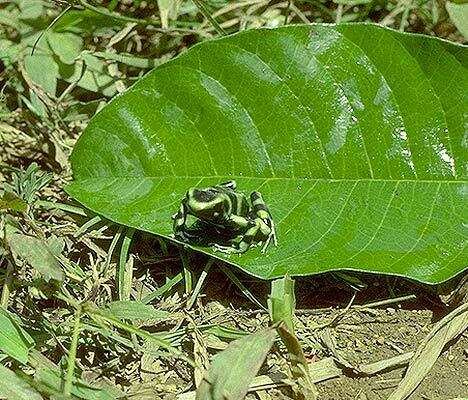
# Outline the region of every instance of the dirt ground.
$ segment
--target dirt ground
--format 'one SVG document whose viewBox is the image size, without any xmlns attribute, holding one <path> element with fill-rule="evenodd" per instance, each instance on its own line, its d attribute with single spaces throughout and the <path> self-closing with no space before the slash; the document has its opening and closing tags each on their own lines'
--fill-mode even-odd
<svg viewBox="0 0 468 400">
<path fill-rule="evenodd" d="M 436 288 L 394 277 L 381 277 L 363 274 L 353 275 L 363 287 L 356 296 L 353 306 L 371 304 L 370 308 L 352 309 L 342 314 L 354 292 L 338 275 L 327 274 L 314 277 L 298 278 L 296 282 L 297 310 L 296 330 L 307 358 L 312 361 L 319 361 L 333 352 L 324 340 L 324 335 L 332 338 L 338 356 L 352 366 L 365 365 L 414 351 L 438 320 L 446 315 L 451 310 L 441 300 Z M 413 400 L 447 400 L 468 398 L 468 331 L 446 347 L 427 376 L 408 399 Z M 266 326 L 268 319 L 266 313 L 260 310 L 248 311 L 253 306 L 239 294 L 239 290 L 219 272 L 214 272 L 205 289 L 206 299 L 212 299 L 207 302 L 205 319 L 252 331 L 259 325 Z M 357 374 L 345 367 L 343 376 L 317 384 L 320 400 L 374 400 L 387 399 L 404 376 L 406 369 L 405 365 L 398 368 L 367 377 Z M 268 284 L 245 276 L 243 281 L 259 299 L 266 298 L 269 288 Z M 374 307 L 372 302 L 410 295 L 415 295 L 415 299 Z M 288 399 L 287 392 L 275 389 L 264 392 L 264 399 Z M 276 358 L 268 361 L 269 372 L 280 364 Z M 336 323 L 324 329 L 320 328 L 339 316 L 344 315 Z M 447 290 L 455 285 L 456 281 L 446 286 Z"/>
</svg>

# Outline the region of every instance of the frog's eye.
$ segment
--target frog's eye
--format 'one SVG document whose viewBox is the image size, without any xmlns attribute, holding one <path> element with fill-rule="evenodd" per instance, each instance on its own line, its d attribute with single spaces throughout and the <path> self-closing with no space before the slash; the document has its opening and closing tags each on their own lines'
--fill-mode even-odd
<svg viewBox="0 0 468 400">
<path fill-rule="evenodd" d="M 205 203 L 212 201 L 216 196 L 216 192 L 213 191 L 208 189 L 209 190 L 200 190 L 196 189 L 194 190 L 193 191 L 193 196 L 195 200 L 200 202 Z"/>
</svg>

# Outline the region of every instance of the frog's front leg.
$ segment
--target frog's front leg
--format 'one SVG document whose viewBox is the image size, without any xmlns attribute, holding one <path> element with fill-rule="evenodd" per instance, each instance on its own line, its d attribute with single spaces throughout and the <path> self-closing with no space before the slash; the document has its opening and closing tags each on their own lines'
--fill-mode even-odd
<svg viewBox="0 0 468 400">
<path fill-rule="evenodd" d="M 186 229 L 186 224 L 188 212 L 186 204 L 183 201 L 180 206 L 178 211 L 172 216 L 173 222 L 173 226 L 174 236 L 177 238 L 186 239 L 185 231 Z"/>
<path fill-rule="evenodd" d="M 262 252 L 265 252 L 272 239 L 274 244 L 277 247 L 277 239 L 276 235 L 274 222 L 272 218 L 271 214 L 267 206 L 262 197 L 261 193 L 255 191 L 251 193 L 250 197 L 254 214 L 264 222 L 269 228 L 269 232 L 266 232 L 263 228 L 262 232 L 265 236 L 264 244 L 262 248 Z"/>
</svg>

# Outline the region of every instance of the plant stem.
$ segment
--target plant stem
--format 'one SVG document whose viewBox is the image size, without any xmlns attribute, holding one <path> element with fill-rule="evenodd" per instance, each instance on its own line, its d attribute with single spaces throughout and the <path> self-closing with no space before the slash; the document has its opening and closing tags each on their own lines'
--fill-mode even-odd
<svg viewBox="0 0 468 400">
<path fill-rule="evenodd" d="M 192 272 L 190 271 L 189 258 L 187 251 L 183 248 L 181 248 L 180 251 L 181 258 L 182 260 L 184 277 L 185 285 L 185 293 L 188 294 L 192 292 L 193 286 Z"/>
<path fill-rule="evenodd" d="M 81 308 L 80 304 L 76 309 L 75 314 L 75 318 L 72 339 L 69 351 L 68 360 L 67 370 L 64 388 L 63 392 L 65 396 L 70 397 L 72 389 L 76 357 L 78 343 L 80 328 Z"/>
<path fill-rule="evenodd" d="M 193 1 L 203 16 L 208 19 L 215 29 L 220 35 L 225 36 L 227 33 L 221 26 L 212 16 L 210 12 L 206 6 L 203 0 L 193 0 Z"/>
<path fill-rule="evenodd" d="M 127 263 L 128 254 L 132 239 L 135 232 L 135 228 L 129 228 L 126 232 L 122 243 L 119 261 L 118 276 L 118 296 L 119 300 L 129 300 L 133 275 L 133 267 L 132 263 Z"/>
<path fill-rule="evenodd" d="M 288 23 L 288 19 L 290 14 L 291 4 L 292 0 L 288 0 L 286 8 L 285 15 L 284 25 L 287 25 Z"/>
<path fill-rule="evenodd" d="M 159 25 L 161 21 L 157 20 L 145 19 L 140 19 L 129 17 L 124 16 L 114 12 L 110 12 L 104 8 L 96 7 L 90 4 L 83 0 L 79 0 L 79 4 L 85 8 L 107 17 L 119 20 L 126 22 L 130 22 L 135 23 L 139 25 Z"/>
<path fill-rule="evenodd" d="M 5 280 L 3 285 L 1 298 L 0 303 L 0 307 L 4 308 L 5 310 L 8 306 L 9 298 L 10 294 L 10 290 L 13 278 L 13 273 L 14 269 L 12 263 L 7 259 L 6 258 L 7 267 L 5 276 Z"/>
</svg>

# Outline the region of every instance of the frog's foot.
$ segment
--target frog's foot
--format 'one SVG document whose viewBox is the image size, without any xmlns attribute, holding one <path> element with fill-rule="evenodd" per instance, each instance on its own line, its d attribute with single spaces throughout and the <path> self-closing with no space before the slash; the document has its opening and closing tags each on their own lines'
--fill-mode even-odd
<svg viewBox="0 0 468 400">
<path fill-rule="evenodd" d="M 270 230 L 270 232 L 267 237 L 262 247 L 261 252 L 261 253 L 265 253 L 270 243 L 273 241 L 274 246 L 277 247 L 278 243 L 277 244 L 277 239 L 275 229 L 275 227 L 272 220 L 269 221 L 271 225 L 269 226 Z"/>
<path fill-rule="evenodd" d="M 229 246 L 224 246 L 216 244 L 213 244 L 213 249 L 215 252 L 218 251 L 227 254 L 240 254 L 245 252 L 245 249 L 244 251 L 241 249 L 235 247 Z"/>
<path fill-rule="evenodd" d="M 191 242 L 194 238 L 193 236 L 188 234 L 184 231 L 180 231 L 182 230 L 175 232 L 173 235 L 175 239 L 185 243 L 187 243 Z"/>
<path fill-rule="evenodd" d="M 278 243 L 276 233 L 275 225 L 272 219 L 271 222 L 271 238 L 272 236 L 274 246 L 277 247 L 278 245 Z"/>
</svg>

